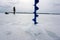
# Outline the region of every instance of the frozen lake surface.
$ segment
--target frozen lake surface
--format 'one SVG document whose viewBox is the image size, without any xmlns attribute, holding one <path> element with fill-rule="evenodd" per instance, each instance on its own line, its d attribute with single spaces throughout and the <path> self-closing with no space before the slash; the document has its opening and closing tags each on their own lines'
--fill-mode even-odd
<svg viewBox="0 0 60 40">
<path fill-rule="evenodd" d="M 18 14 L 14 15 L 12 14 L 6 15 L 2 13 L 0 13 L 0 40 L 60 40 L 60 15 L 39 15 L 38 19 L 37 17 L 38 24 L 36 25 L 34 25 L 32 20 L 34 15 L 33 14 L 29 15 L 31 14 Z"/>
</svg>

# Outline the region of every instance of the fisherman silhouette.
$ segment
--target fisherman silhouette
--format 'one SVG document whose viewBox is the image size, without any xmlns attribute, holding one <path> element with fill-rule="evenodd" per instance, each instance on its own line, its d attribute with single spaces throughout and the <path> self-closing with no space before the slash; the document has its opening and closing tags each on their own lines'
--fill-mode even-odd
<svg viewBox="0 0 60 40">
<path fill-rule="evenodd" d="M 15 14 L 16 10 L 14 6 L 13 9 L 13 14 Z"/>
</svg>

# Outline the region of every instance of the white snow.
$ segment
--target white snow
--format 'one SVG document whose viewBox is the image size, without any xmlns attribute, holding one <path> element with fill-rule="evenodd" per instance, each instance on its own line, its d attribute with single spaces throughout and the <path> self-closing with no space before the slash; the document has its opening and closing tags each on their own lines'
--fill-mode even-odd
<svg viewBox="0 0 60 40">
<path fill-rule="evenodd" d="M 33 19 L 33 15 L 25 14 L 18 14 L 14 15 L 12 14 L 6 15 L 1 13 L 0 16 L 0 40 L 60 40 L 60 30 L 59 32 L 60 28 L 60 15 L 41 15 L 37 18 L 38 24 L 36 25 L 34 25 L 32 19 Z"/>
</svg>

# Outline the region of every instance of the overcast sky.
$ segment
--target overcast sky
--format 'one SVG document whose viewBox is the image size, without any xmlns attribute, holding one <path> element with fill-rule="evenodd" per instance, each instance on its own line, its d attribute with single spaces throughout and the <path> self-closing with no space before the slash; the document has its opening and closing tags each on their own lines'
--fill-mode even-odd
<svg viewBox="0 0 60 40">
<path fill-rule="evenodd" d="M 34 0 L 0 0 L 0 12 L 11 11 L 13 10 L 11 9 L 15 6 L 16 7 L 16 11 L 23 12 L 33 12 L 34 10 L 34 5 L 33 7 L 34 3 Z M 60 13 L 60 0 L 39 0 L 39 3 L 37 5 L 39 8 L 40 9 L 36 12 L 51 12 L 58 13 L 56 12 Z"/>
</svg>

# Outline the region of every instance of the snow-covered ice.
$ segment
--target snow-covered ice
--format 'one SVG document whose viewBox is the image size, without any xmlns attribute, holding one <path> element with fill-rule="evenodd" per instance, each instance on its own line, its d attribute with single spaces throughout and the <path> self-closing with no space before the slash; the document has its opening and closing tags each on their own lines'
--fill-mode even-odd
<svg viewBox="0 0 60 40">
<path fill-rule="evenodd" d="M 59 32 L 60 28 L 60 15 L 39 15 L 38 19 L 37 17 L 38 24 L 36 25 L 34 25 L 32 19 L 33 19 L 33 15 L 25 14 L 18 14 L 14 15 L 12 14 L 6 15 L 2 13 L 0 13 L 0 40 L 60 40 L 60 30 Z"/>
</svg>

